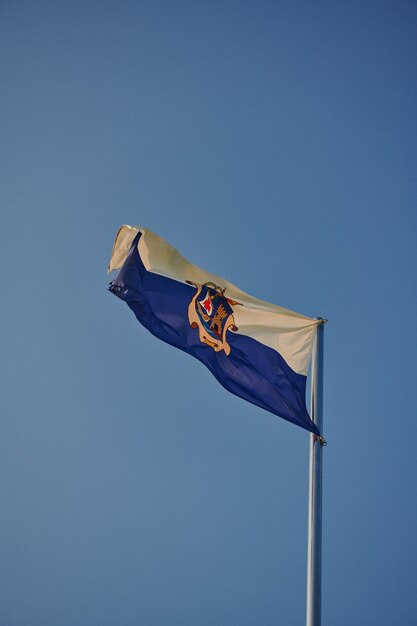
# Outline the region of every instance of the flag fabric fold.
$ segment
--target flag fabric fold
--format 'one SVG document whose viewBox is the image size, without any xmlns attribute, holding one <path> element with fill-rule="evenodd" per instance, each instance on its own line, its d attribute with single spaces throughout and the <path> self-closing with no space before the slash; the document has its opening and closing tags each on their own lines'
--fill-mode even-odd
<svg viewBox="0 0 417 626">
<path fill-rule="evenodd" d="M 108 289 L 129 306 L 140 323 L 159 339 L 190 354 L 202 362 L 228 391 L 270 412 L 318 435 L 318 428 L 309 417 L 305 402 L 306 376 L 317 326 L 320 321 L 268 303 L 248 295 L 227 281 L 195 266 L 182 257 L 178 251 L 149 230 L 125 225 L 117 233 L 108 270 L 120 269 Z"/>
</svg>

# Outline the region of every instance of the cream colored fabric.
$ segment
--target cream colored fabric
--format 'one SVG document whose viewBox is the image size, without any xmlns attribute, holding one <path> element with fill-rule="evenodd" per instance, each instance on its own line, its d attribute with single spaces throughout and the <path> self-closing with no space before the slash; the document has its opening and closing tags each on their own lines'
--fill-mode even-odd
<svg viewBox="0 0 417 626">
<path fill-rule="evenodd" d="M 123 225 L 116 235 L 111 259 L 108 268 L 109 272 L 121 267 L 127 255 L 134 238 L 139 230 L 142 234 L 138 247 L 141 258 L 147 270 L 183 282 L 187 280 L 201 284 L 212 282 L 221 287 L 226 288 L 225 295 L 243 305 L 234 307 L 234 317 L 239 333 L 245 334 L 278 351 L 295 372 L 306 375 L 308 369 L 311 352 L 317 326 L 320 321 L 299 314 L 279 306 L 274 305 L 250 296 L 227 281 L 190 263 L 171 245 L 148 229 Z"/>
</svg>

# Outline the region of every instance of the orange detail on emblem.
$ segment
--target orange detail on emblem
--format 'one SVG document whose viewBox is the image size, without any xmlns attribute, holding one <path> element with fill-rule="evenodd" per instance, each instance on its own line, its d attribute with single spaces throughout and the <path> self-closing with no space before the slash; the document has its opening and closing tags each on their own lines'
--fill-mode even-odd
<svg viewBox="0 0 417 626">
<path fill-rule="evenodd" d="M 196 291 L 188 307 L 188 319 L 191 327 L 198 330 L 199 340 L 209 346 L 217 352 L 224 351 L 227 356 L 230 356 L 231 349 L 226 337 L 227 330 L 238 331 L 234 319 L 232 305 L 237 305 L 238 303 L 225 297 L 224 290 L 213 284 L 214 283 L 197 284 L 187 280 L 187 283 L 195 287 Z M 203 295 L 202 299 L 198 299 L 201 293 Z"/>
</svg>

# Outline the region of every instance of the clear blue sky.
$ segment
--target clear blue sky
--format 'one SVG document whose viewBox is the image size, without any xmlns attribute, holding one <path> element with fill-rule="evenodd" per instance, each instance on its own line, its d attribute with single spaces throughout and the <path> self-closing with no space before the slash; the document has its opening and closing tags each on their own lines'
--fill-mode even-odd
<svg viewBox="0 0 417 626">
<path fill-rule="evenodd" d="M 416 395 L 417 3 L 413 1 L 316 2 L 20 1 L 3 0 L 0 7 L 1 247 L 2 268 L 0 494 L 0 626 L 297 626 L 304 623 L 309 434 L 225 392 L 198 361 L 156 340 L 139 325 L 128 308 L 106 291 L 106 268 L 116 230 L 123 223 L 143 224 L 166 238 L 191 261 L 229 279 L 249 293 L 308 315 L 329 317 L 325 340 L 325 448 L 323 574 L 323 626 L 413 626 L 417 619 Z"/>
</svg>

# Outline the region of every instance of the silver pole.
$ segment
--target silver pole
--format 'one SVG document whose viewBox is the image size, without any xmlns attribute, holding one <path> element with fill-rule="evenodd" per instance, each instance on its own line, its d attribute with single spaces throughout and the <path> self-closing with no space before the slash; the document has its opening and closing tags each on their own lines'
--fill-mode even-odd
<svg viewBox="0 0 417 626">
<path fill-rule="evenodd" d="M 307 580 L 306 626 L 321 626 L 321 579 L 322 533 L 322 454 L 323 440 L 311 434 L 310 439 L 309 495 L 308 533 Z M 311 403 L 311 417 L 322 435 L 323 417 L 323 368 L 324 346 L 324 325 L 325 319 L 317 327 L 316 339 L 312 356 Z"/>
</svg>

